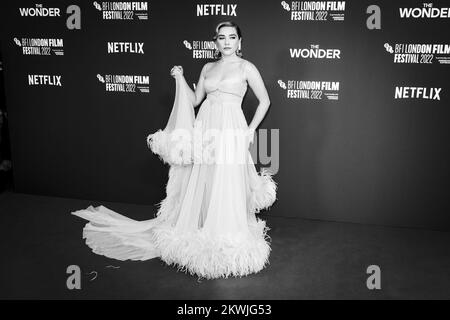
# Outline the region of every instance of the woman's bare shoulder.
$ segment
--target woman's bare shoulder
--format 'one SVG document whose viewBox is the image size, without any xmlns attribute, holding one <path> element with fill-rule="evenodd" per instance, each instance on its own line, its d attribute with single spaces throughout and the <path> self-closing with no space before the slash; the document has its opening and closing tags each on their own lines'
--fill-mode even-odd
<svg viewBox="0 0 450 320">
<path fill-rule="evenodd" d="M 212 64 L 212 62 L 207 62 L 203 65 L 203 69 L 207 71 L 211 66 Z"/>
<path fill-rule="evenodd" d="M 211 62 L 206 62 L 203 67 L 203 69 L 205 73 L 212 69 L 215 65 L 217 65 L 218 62 L 216 61 L 209 61 Z"/>
<path fill-rule="evenodd" d="M 211 67 L 211 62 L 206 62 L 203 66 L 201 70 L 201 74 L 204 76 L 208 71 Z"/>
<path fill-rule="evenodd" d="M 241 59 L 243 60 L 242 62 L 243 70 L 247 73 L 252 72 L 258 69 L 256 67 L 251 61 L 245 59 Z"/>
</svg>

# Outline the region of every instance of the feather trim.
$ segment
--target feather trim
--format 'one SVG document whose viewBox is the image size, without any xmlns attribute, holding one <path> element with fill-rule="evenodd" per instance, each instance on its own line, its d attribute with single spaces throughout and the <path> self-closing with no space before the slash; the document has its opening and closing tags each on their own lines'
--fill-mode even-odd
<svg viewBox="0 0 450 320">
<path fill-rule="evenodd" d="M 273 174 L 265 168 L 262 168 L 258 175 L 259 185 L 252 191 L 251 196 L 249 207 L 250 207 L 250 212 L 255 213 L 259 213 L 261 210 L 270 208 L 276 200 L 277 189 L 277 185 L 273 178 Z"/>
<path fill-rule="evenodd" d="M 267 234 L 268 228 L 263 220 L 257 218 L 257 224 L 251 228 L 250 236 L 248 235 L 239 237 L 235 234 L 227 236 L 212 236 L 208 234 L 201 229 L 188 233 L 178 234 L 174 228 L 163 225 L 157 227 L 153 230 L 155 243 L 159 250 L 160 258 L 169 265 L 175 266 L 178 270 L 192 275 L 196 275 L 200 278 L 213 279 L 217 278 L 240 277 L 259 272 L 269 263 L 270 247 L 270 238 Z"/>
<path fill-rule="evenodd" d="M 162 161 L 170 165 L 187 165 L 192 164 L 192 142 L 190 134 L 177 135 L 173 134 L 169 134 L 163 130 L 159 130 L 152 134 L 148 135 L 147 140 L 147 144 L 153 153 L 157 154 Z"/>
</svg>

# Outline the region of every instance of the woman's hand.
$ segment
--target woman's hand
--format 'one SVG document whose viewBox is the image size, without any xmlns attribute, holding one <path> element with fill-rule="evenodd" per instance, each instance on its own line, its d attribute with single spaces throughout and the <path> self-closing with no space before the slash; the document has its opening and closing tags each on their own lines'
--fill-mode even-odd
<svg viewBox="0 0 450 320">
<path fill-rule="evenodd" d="M 171 76 L 175 78 L 175 80 L 178 76 L 182 76 L 183 74 L 183 67 L 181 66 L 174 66 L 171 70 L 170 72 Z"/>
<path fill-rule="evenodd" d="M 248 142 L 248 146 L 254 142 L 255 129 L 251 127 L 248 127 L 246 134 L 247 140 Z"/>
</svg>

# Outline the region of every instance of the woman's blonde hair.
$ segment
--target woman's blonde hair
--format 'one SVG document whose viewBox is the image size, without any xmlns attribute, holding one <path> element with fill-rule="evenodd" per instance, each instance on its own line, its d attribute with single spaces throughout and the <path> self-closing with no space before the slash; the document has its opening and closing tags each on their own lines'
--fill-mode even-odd
<svg viewBox="0 0 450 320">
<path fill-rule="evenodd" d="M 216 27 L 215 29 L 215 33 L 213 37 L 213 41 L 216 42 L 219 35 L 219 32 L 222 27 L 234 27 L 238 36 L 239 39 L 242 39 L 242 35 L 241 31 L 239 27 L 235 22 L 231 21 L 223 21 L 225 22 L 220 22 Z M 215 49 L 214 56 L 217 60 L 221 58 L 221 54 L 219 50 Z M 240 49 L 239 48 L 236 52 L 236 56 L 243 57 L 242 53 Z"/>
</svg>

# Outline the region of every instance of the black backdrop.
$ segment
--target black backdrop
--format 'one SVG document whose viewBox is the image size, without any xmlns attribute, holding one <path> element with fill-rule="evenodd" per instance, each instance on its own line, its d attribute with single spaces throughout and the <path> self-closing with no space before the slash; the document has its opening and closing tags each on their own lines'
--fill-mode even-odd
<svg viewBox="0 0 450 320">
<path fill-rule="evenodd" d="M 36 8 L 34 1 L 2 2 L 2 48 L 4 60 L 7 107 L 9 114 L 15 189 L 19 192 L 97 200 L 155 204 L 163 198 L 168 169 L 146 146 L 146 136 L 165 125 L 173 102 L 174 82 L 168 72 L 173 65 L 183 65 L 186 79 L 191 84 L 197 81 L 201 67 L 209 58 L 196 59 L 182 41 L 210 41 L 215 25 L 222 20 L 234 20 L 242 28 L 244 57 L 254 63 L 262 74 L 272 102 L 270 109 L 260 128 L 272 130 L 271 151 L 279 149 L 279 154 L 272 154 L 272 167 L 276 172 L 275 178 L 279 185 L 278 200 L 271 211 L 278 216 L 450 229 L 449 164 L 449 64 L 439 63 L 435 54 L 431 64 L 411 63 L 394 63 L 393 54 L 386 51 L 384 44 L 448 44 L 449 18 L 399 18 L 399 7 L 423 7 L 422 1 L 345 1 L 344 21 L 332 21 L 332 12 L 328 12 L 326 21 L 294 21 L 281 1 L 236 0 L 232 1 L 148 1 L 147 19 L 105 20 L 92 1 L 40 1 L 43 7 L 61 8 L 61 17 L 21 17 L 19 8 Z M 290 99 L 278 80 L 286 84 L 291 80 L 339 81 L 338 99 Z M 96 75 L 149 75 L 149 92 L 107 92 Z M 64 55 L 23 55 L 13 38 L 62 38 Z M 289 48 L 310 48 L 311 44 L 340 50 L 340 59 L 311 59 L 291 58 Z M 440 100 L 418 98 L 395 99 L 395 86 L 441 88 Z M 236 4 L 236 16 L 219 15 L 197 16 L 197 4 Z M 124 53 L 108 54 L 107 41 L 144 43 L 144 54 Z M 29 85 L 28 74 L 62 75 L 62 86 Z M 73 3 L 81 8 L 81 29 L 69 30 L 66 26 L 66 8 Z M 381 10 L 381 29 L 369 30 L 366 25 L 368 5 L 377 4 Z M 249 122 L 258 103 L 250 88 L 242 105 Z M 447 1 L 433 1 L 435 8 L 449 7 Z"/>
</svg>

